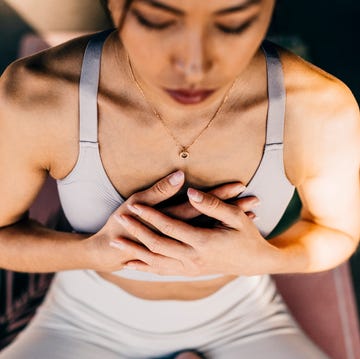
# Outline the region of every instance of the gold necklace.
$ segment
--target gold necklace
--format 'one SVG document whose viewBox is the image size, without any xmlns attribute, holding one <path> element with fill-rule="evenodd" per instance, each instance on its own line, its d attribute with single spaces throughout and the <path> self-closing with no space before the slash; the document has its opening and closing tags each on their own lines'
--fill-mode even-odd
<svg viewBox="0 0 360 359">
<path fill-rule="evenodd" d="M 182 159 L 186 159 L 190 156 L 189 149 L 206 129 L 208 128 L 222 108 L 226 102 L 229 96 L 230 92 L 237 80 L 237 78 L 233 81 L 232 85 L 226 93 L 223 98 L 222 102 L 206 125 L 197 136 L 189 145 L 185 146 L 179 143 L 177 139 L 172 133 L 158 112 L 155 108 L 150 102 L 145 95 L 142 89 L 135 76 L 128 54 L 126 54 L 128 62 L 133 79 L 145 100 L 151 108 L 155 116 L 158 118 L 165 128 L 170 136 L 172 137 L 175 142 L 181 149 L 179 155 Z"/>
</svg>

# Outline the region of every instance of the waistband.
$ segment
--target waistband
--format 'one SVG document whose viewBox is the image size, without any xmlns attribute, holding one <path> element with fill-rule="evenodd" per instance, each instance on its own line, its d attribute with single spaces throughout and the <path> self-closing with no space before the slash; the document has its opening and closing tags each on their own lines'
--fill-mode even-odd
<svg viewBox="0 0 360 359">
<path fill-rule="evenodd" d="M 241 276 L 234 279 L 209 296 L 194 300 L 149 300 L 137 297 L 123 290 L 114 284 L 102 278 L 94 270 L 59 271 L 55 276 L 51 285 L 49 296 L 68 312 L 73 311 L 74 315 L 80 314 L 91 320 L 95 313 L 100 314 L 129 327 L 133 330 L 148 331 L 154 333 L 165 333 L 169 334 L 181 331 L 187 331 L 219 317 L 226 318 L 227 313 L 231 312 L 235 306 L 237 311 L 245 313 L 257 306 L 265 306 L 276 293 L 276 287 L 269 275 L 253 276 L 249 277 Z"/>
</svg>

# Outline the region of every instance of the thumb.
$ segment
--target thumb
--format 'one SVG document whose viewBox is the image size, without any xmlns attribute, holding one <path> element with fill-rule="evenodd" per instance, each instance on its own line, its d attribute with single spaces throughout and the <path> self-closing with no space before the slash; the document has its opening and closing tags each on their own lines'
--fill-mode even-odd
<svg viewBox="0 0 360 359">
<path fill-rule="evenodd" d="M 183 171 L 179 170 L 163 178 L 157 182 L 149 188 L 143 191 L 138 192 L 134 194 L 130 197 L 137 202 L 143 203 L 151 206 L 155 205 L 171 197 L 180 190 L 184 182 L 185 176 Z"/>
<path fill-rule="evenodd" d="M 239 208 L 235 205 L 226 203 L 217 197 L 212 194 L 189 188 L 187 192 L 191 205 L 195 207 L 198 211 L 212 218 L 216 219 L 220 221 L 227 226 L 237 229 L 241 227 L 242 219 L 243 216 L 246 216 L 244 212 Z"/>
</svg>

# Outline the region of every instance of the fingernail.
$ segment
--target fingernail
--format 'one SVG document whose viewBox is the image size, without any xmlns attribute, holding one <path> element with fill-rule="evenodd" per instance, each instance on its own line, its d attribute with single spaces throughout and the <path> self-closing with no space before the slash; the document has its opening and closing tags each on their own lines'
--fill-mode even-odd
<svg viewBox="0 0 360 359">
<path fill-rule="evenodd" d="M 203 199 L 203 194 L 191 188 L 188 188 L 187 193 L 189 197 L 189 198 L 198 203 L 200 203 Z"/>
<path fill-rule="evenodd" d="M 121 224 L 125 226 L 128 226 L 129 224 L 128 220 L 123 216 L 121 215 L 115 214 L 114 216 L 117 221 Z"/>
<path fill-rule="evenodd" d="M 138 207 L 128 204 L 127 205 L 128 209 L 132 212 L 138 215 L 141 215 L 142 213 L 142 212 Z"/>
<path fill-rule="evenodd" d="M 184 173 L 180 170 L 170 175 L 169 179 L 168 179 L 171 185 L 175 186 L 179 184 L 183 181 L 184 177 Z"/>
<path fill-rule="evenodd" d="M 257 216 L 253 218 L 254 223 L 255 222 L 259 221 L 260 217 Z"/>
<path fill-rule="evenodd" d="M 261 202 L 259 201 L 261 200 L 255 200 L 252 202 L 252 206 L 257 207 L 255 206 L 259 206 Z"/>
<path fill-rule="evenodd" d="M 123 266 L 123 269 L 135 270 L 136 269 L 136 265 L 134 264 L 127 264 Z"/>
<path fill-rule="evenodd" d="M 118 249 L 124 250 L 126 248 L 124 244 L 120 242 L 111 240 L 109 243 L 110 246 Z"/>
<path fill-rule="evenodd" d="M 246 186 L 245 186 L 241 184 L 240 184 L 235 187 L 235 191 L 240 194 L 241 193 L 246 190 Z"/>
</svg>

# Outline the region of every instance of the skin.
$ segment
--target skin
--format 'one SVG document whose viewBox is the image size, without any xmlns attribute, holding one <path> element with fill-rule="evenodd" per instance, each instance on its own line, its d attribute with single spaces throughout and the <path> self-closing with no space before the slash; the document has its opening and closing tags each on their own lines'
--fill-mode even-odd
<svg viewBox="0 0 360 359">
<path fill-rule="evenodd" d="M 111 248 L 112 256 L 128 256 L 138 269 L 162 274 L 179 273 L 187 275 L 209 274 L 221 271 L 227 274 L 221 278 L 203 282 L 161 283 L 134 281 L 111 275 L 103 263 L 94 261 L 105 229 L 83 241 L 90 260 L 89 267 L 97 270 L 101 276 L 137 296 L 149 299 L 177 299 L 190 300 L 207 296 L 237 276 L 270 273 L 314 272 L 332 268 L 344 261 L 356 250 L 359 238 L 359 160 L 360 148 L 359 109 L 350 91 L 342 82 L 284 49 L 279 50 L 284 70 L 287 99 L 284 141 L 284 165 L 287 177 L 297 188 L 303 204 L 301 219 L 282 234 L 266 243 L 245 211 L 251 211 L 251 205 L 244 207 L 227 204 L 205 191 L 225 183 L 233 182 L 248 183 L 260 161 L 265 138 L 267 96 L 265 59 L 259 47 L 269 24 L 274 2 L 265 0 L 241 12 L 215 18 L 212 14 L 217 10 L 227 8 L 240 2 L 233 0 L 205 2 L 162 0 L 167 4 L 185 12 L 183 17 L 175 16 L 138 1 L 133 6 L 153 21 L 173 21 L 175 25 L 165 31 L 146 30 L 130 12 L 121 32 L 115 31 L 106 41 L 103 52 L 98 101 L 99 109 L 99 139 L 104 167 L 114 186 L 126 198 L 150 186 L 166 175 L 180 168 L 184 173 L 187 186 L 203 190 L 204 202 L 198 203 L 189 198 L 192 207 L 221 221 L 224 228 L 195 230 L 183 221 L 177 221 L 150 206 L 142 206 L 142 215 L 130 215 L 130 209 L 124 209 L 127 204 L 136 204 L 136 196 L 127 202 L 116 214 L 123 214 L 131 224 L 127 226 L 116 221 L 119 230 L 118 243 L 124 244 L 121 249 Z M 12 155 L 7 162 L 12 163 L 6 183 L 2 183 L 0 196 L 8 203 L 16 203 L 1 214 L 2 224 L 12 223 L 28 209 L 45 179 L 46 171 L 55 179 L 65 178 L 76 162 L 78 153 L 78 132 L 77 93 L 82 55 L 88 36 L 84 36 L 11 65 L 3 76 L 1 84 L 2 125 L 20 144 L 14 149 L 10 142 L 1 149 Z M 132 80 L 126 60 L 127 51 L 136 75 L 147 97 L 162 115 L 181 143 L 187 143 L 199 133 L 216 109 L 233 81 L 238 79 L 223 110 L 212 124 L 190 149 L 191 155 L 185 162 L 178 157 L 176 146 L 154 115 Z M 217 88 L 216 94 L 199 105 L 184 106 L 177 103 L 161 90 L 162 86 L 171 87 Z M 240 35 L 223 35 L 214 24 L 230 27 L 241 24 L 253 15 L 258 18 Z M 122 1 L 110 0 L 109 7 L 114 20 L 120 18 Z M 217 261 L 218 252 L 234 255 L 231 261 L 223 263 Z M 210 232 L 218 244 L 211 248 L 204 239 Z M 164 235 L 178 239 L 180 244 L 175 248 Z M 160 233 L 143 226 L 141 219 L 158 229 Z M 146 244 L 153 249 L 146 252 L 137 242 Z M 16 193 L 22 201 L 16 201 L 7 193 Z M 256 256 L 260 261 L 248 261 Z M 113 227 L 116 217 L 111 217 Z M 16 181 L 16 190 L 11 187 Z"/>
<path fill-rule="evenodd" d="M 340 81 L 280 48 L 285 75 L 288 96 L 287 103 L 284 160 L 287 177 L 297 187 L 303 203 L 302 219 L 280 236 L 268 242 L 264 240 L 254 227 L 253 223 L 240 214 L 237 208 L 224 205 L 215 198 L 206 196 L 203 203 L 199 204 L 190 199 L 191 204 L 199 211 L 219 220 L 227 229 L 214 230 L 198 229 L 166 217 L 151 209 L 142 207 L 143 213 L 133 217 L 123 216 L 119 223 L 131 234 L 157 254 L 147 264 L 137 261 L 128 264 L 139 270 L 163 274 L 199 275 L 219 272 L 250 275 L 268 273 L 320 271 L 334 267 L 348 257 L 356 248 L 359 236 L 358 213 L 359 130 L 358 109 L 351 93 Z M 236 77 L 238 82 L 230 101 L 236 99 L 228 108 L 227 115 L 231 115 L 231 108 L 236 113 L 247 113 L 246 106 L 261 114 L 261 105 L 248 105 L 257 101 L 264 104 L 264 82 L 259 78 L 260 87 L 253 85 L 256 70 L 264 69 L 263 58 L 259 50 L 259 46 L 267 29 L 274 3 L 270 1 L 263 1 L 248 7 L 242 11 L 220 16 L 212 15 L 224 6 L 224 2 L 212 1 L 205 5 L 199 2 L 185 1 L 180 5 L 171 0 L 165 3 L 181 11 L 186 15 L 179 15 L 153 7 L 147 2 L 138 1 L 133 5 L 118 36 L 121 40 L 134 68 L 136 76 L 147 97 L 161 114 L 166 114 L 167 123 L 177 135 L 186 130 L 187 136 L 195 126 L 193 118 L 202 119 L 204 111 L 208 114 L 214 103 L 219 104 L 222 96 Z M 194 106 L 183 106 L 176 103 L 162 91 L 161 87 L 174 88 L 220 88 L 213 100 Z M 214 24 L 230 27 L 250 19 L 254 19 L 250 26 L 239 36 L 220 35 Z M 346 219 L 331 210 L 330 204 L 340 192 L 339 183 L 346 184 L 350 192 L 347 200 L 341 200 Z M 150 30 L 138 25 L 137 14 L 150 21 L 160 24 L 169 23 L 169 27 L 162 31 Z M 114 21 L 121 17 L 121 2 L 110 1 L 110 8 Z M 133 218 L 142 219 L 155 227 L 166 236 L 151 232 Z M 122 250 L 138 250 L 134 243 L 122 239 Z M 322 104 L 332 98 L 337 109 L 334 116 L 334 105 L 330 106 L 332 113 L 327 113 Z M 331 242 L 334 248 L 321 255 L 318 248 Z M 336 131 L 341 120 L 346 130 L 339 140 Z M 250 260 L 260 253 L 264 253 L 261 265 Z M 220 257 L 229 258 L 229 253 L 234 253 L 234 258 L 224 263 L 216 261 Z M 295 80 L 296 73 L 302 73 L 309 82 Z M 295 101 L 308 105 L 307 110 L 299 111 Z M 316 101 L 311 101 L 309 88 L 316 90 Z M 332 148 L 340 140 L 344 153 L 337 147 L 336 154 Z M 212 241 L 220 245 L 213 247 L 205 241 L 211 235 Z M 228 248 L 224 242 L 226 235 L 231 238 Z M 230 139 L 219 135 L 220 127 L 215 126 L 218 132 L 216 138 Z M 319 146 L 319 139 L 330 139 Z M 258 134 L 264 124 L 257 123 Z M 180 242 L 174 242 L 165 237 L 172 237 Z M 246 132 L 253 125 L 241 129 Z M 250 78 L 254 92 L 249 88 Z M 229 1 L 228 8 L 236 4 Z M 147 46 L 137 46 L 142 42 Z M 243 178 L 244 171 L 238 178 Z M 334 156 L 338 163 L 334 164 Z"/>
<path fill-rule="evenodd" d="M 176 16 L 136 1 L 133 7 L 153 21 L 171 21 L 175 26 L 160 32 L 144 28 L 130 12 L 121 32 L 116 30 L 104 44 L 98 97 L 100 150 L 104 168 L 115 187 L 127 200 L 110 218 L 101 230 L 80 242 L 86 268 L 95 269 L 104 278 L 134 295 L 149 299 L 197 299 L 211 294 L 238 275 L 251 275 L 269 273 L 315 272 L 332 268 L 349 258 L 358 245 L 360 208 L 359 177 L 360 147 L 359 110 L 352 94 L 342 82 L 284 49 L 279 49 L 284 71 L 287 94 L 284 145 L 284 164 L 286 175 L 299 192 L 303 206 L 300 220 L 270 242 L 261 237 L 251 215 L 254 199 L 227 203 L 223 201 L 240 193 L 236 184 L 249 182 L 260 161 L 265 138 L 267 96 L 265 59 L 259 47 L 270 20 L 274 1 L 265 0 L 240 12 L 225 16 L 214 16 L 213 12 L 240 3 L 234 0 L 190 1 L 161 0 L 184 12 L 184 16 Z M 0 154 L 0 166 L 7 175 L 0 178 L 0 197 L 7 207 L 0 207 L 0 226 L 10 225 L 21 218 L 34 200 L 48 173 L 55 179 L 64 178 L 75 165 L 78 154 L 78 86 L 82 56 L 88 35 L 11 64 L 1 78 L 0 87 Z M 162 115 L 181 143 L 186 144 L 199 133 L 216 109 L 233 81 L 237 81 L 223 110 L 205 133 L 191 148 L 191 156 L 185 162 L 179 159 L 176 147 L 154 116 L 133 82 L 126 61 L 126 51 L 130 58 L 136 75 L 147 97 Z M 121 269 L 125 262 L 140 270 L 163 274 L 202 275 L 223 272 L 226 276 L 209 281 L 162 283 L 134 281 L 112 275 L 109 271 Z M 200 105 L 185 106 L 176 103 L 160 89 L 164 87 L 217 88 L 216 93 Z M 154 205 L 178 193 L 185 181 L 187 187 L 200 189 L 201 202 L 189 197 L 183 206 L 157 210 Z M 202 213 L 215 218 L 221 223 L 217 227 L 200 229 L 189 225 L 186 220 Z M 225 35 L 218 30 L 217 25 L 230 27 L 240 25 L 253 16 L 258 16 L 247 30 L 238 35 Z M 159 179 L 179 168 L 186 177 L 175 187 Z M 109 0 L 110 11 L 115 20 L 121 16 L 122 1 Z M 197 358 L 195 353 L 183 353 L 176 359 Z M 138 207 L 143 212 L 135 214 L 128 204 Z M 120 222 L 121 214 L 128 223 Z M 226 263 L 217 259 L 228 258 Z"/>
<path fill-rule="evenodd" d="M 196 121 L 198 129 L 209 121 L 209 114 L 213 113 L 219 105 L 224 94 L 229 88 L 236 77 L 240 77 L 238 92 L 250 79 L 246 74 L 250 76 L 249 65 L 254 56 L 259 53 L 259 47 L 268 27 L 274 4 L 274 0 L 259 1 L 241 11 L 237 11 L 222 15 L 214 15 L 218 11 L 227 9 L 245 2 L 233 1 L 211 1 L 205 5 L 201 2 L 187 0 L 180 5 L 175 1 L 169 1 L 165 3 L 185 13 L 184 15 L 176 15 L 171 12 L 157 8 L 144 1 L 135 1 L 127 15 L 122 30 L 118 35 L 131 60 L 136 77 L 149 100 L 155 104 L 160 114 L 166 114 L 166 121 L 175 132 L 186 143 L 190 137 L 188 131 L 195 132 L 193 117 L 200 120 Z M 217 93 L 205 103 L 186 107 L 176 102 L 161 90 L 161 87 L 172 88 L 214 88 L 218 89 Z M 216 26 L 221 26 L 231 29 L 249 21 L 254 20 L 241 36 L 227 35 L 219 30 Z M 153 30 L 140 25 L 135 13 L 157 24 L 171 23 L 170 27 L 161 31 Z M 113 18 L 115 22 L 121 17 L 122 1 L 109 1 L 109 7 Z M 147 46 L 137 46 L 145 42 Z M 182 134 L 185 129 L 187 133 Z"/>
</svg>

